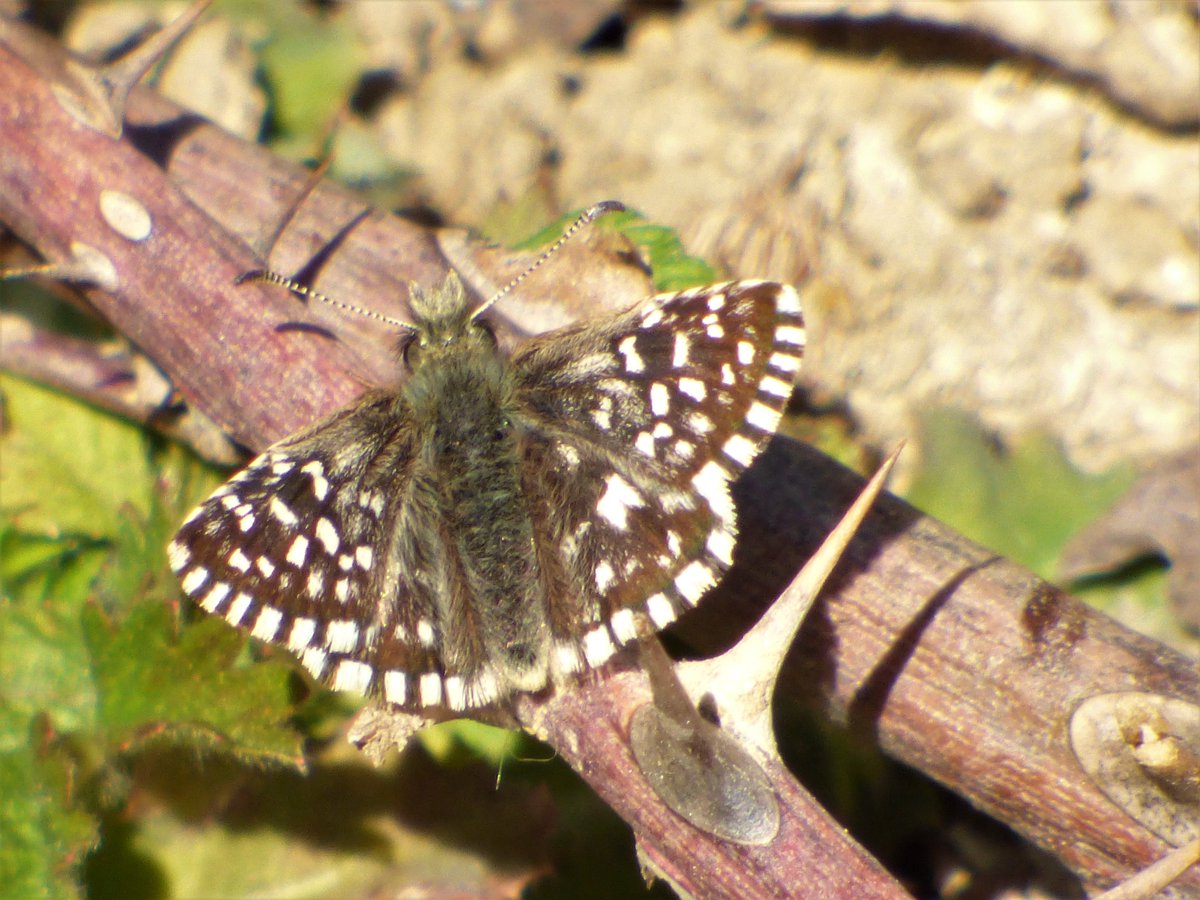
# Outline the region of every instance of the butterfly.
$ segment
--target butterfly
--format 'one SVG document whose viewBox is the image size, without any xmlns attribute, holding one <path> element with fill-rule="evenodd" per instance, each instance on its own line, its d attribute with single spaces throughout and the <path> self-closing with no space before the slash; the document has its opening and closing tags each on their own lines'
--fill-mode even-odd
<svg viewBox="0 0 1200 900">
<path fill-rule="evenodd" d="M 737 527 L 729 485 L 769 442 L 793 388 L 806 340 L 800 298 L 793 286 L 763 281 L 730 282 L 653 296 L 623 312 L 533 337 L 508 355 L 500 349 L 483 307 L 474 308 L 453 271 L 438 289 L 411 288 L 412 324 L 404 326 L 399 355 L 409 376 L 397 387 L 369 392 L 342 410 L 267 449 L 192 512 L 168 547 L 168 558 L 188 598 L 256 638 L 288 648 L 312 675 L 334 689 L 367 694 L 398 708 L 462 711 L 547 688 L 607 662 L 623 644 L 667 626 L 704 596 L 731 564 Z"/>
</svg>

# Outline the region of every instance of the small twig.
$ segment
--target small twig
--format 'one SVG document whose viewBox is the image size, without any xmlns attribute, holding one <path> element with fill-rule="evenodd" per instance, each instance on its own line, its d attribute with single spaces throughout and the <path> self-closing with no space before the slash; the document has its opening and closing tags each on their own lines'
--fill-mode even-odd
<svg viewBox="0 0 1200 900">
<path fill-rule="evenodd" d="M 1142 870 L 1116 887 L 1095 896 L 1092 900 L 1148 900 L 1167 888 L 1191 867 L 1200 865 L 1200 837 L 1193 841 L 1168 853 L 1158 861 Z"/>
</svg>

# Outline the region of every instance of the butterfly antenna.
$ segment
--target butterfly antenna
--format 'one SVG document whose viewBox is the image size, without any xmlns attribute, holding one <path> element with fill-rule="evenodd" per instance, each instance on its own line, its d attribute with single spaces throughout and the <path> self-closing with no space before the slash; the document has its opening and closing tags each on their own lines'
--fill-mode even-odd
<svg viewBox="0 0 1200 900">
<path fill-rule="evenodd" d="M 314 299 L 342 311 L 378 321 L 410 332 L 414 329 L 411 324 L 367 308 L 337 300 L 315 290 L 299 282 L 269 270 L 254 270 L 241 275 L 235 280 L 236 284 L 256 282 L 278 285 L 302 297 Z"/>
<path fill-rule="evenodd" d="M 625 211 L 626 207 L 617 200 L 601 201 L 588 208 L 563 232 L 561 236 L 524 270 L 491 298 L 471 312 L 471 319 L 476 318 L 513 290 L 560 249 L 569 239 L 583 227 L 605 213 Z"/>
</svg>

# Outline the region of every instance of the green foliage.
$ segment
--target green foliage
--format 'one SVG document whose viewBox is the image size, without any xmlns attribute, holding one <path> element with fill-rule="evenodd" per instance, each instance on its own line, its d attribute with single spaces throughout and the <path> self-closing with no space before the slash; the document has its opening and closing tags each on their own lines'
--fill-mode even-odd
<svg viewBox="0 0 1200 900">
<path fill-rule="evenodd" d="M 97 826 L 94 818 L 65 802 L 69 792 L 67 768 L 59 757 L 43 753 L 42 746 L 47 730 L 44 718 L 27 718 L 6 705 L 0 705 L 0 825 L 0 896 L 16 898 L 32 897 L 67 898 L 76 896 L 76 880 L 73 868 L 97 839 Z"/>
<path fill-rule="evenodd" d="M 269 36 L 260 48 L 260 59 L 271 95 L 273 119 L 277 134 L 273 145 L 275 150 L 294 156 L 322 155 L 321 149 L 311 143 L 313 135 L 327 132 L 337 113 L 348 101 L 362 66 L 360 49 L 356 45 L 351 29 L 337 17 L 320 17 L 298 4 L 266 3 L 256 10 L 266 23 Z"/>
<path fill-rule="evenodd" d="M 508 759 L 512 759 L 523 742 L 521 734 L 510 730 L 468 720 L 456 720 L 439 724 L 425 729 L 418 736 L 423 746 L 433 759 L 443 763 L 483 760 L 500 769 Z"/>
<path fill-rule="evenodd" d="M 679 290 L 712 282 L 715 278 L 715 273 L 711 266 L 702 259 L 686 254 L 676 231 L 668 227 L 649 223 L 637 211 L 628 210 L 606 214 L 597 220 L 592 227 L 611 229 L 622 234 L 645 254 L 653 272 L 656 289 L 663 291 Z M 576 210 L 551 223 L 517 245 L 517 249 L 533 250 L 542 248 L 557 239 L 583 210 Z"/>
<path fill-rule="evenodd" d="M 179 448 L 158 449 L 142 430 L 46 390 L 4 377 L 0 382 L 8 413 L 8 427 L 0 437 L 0 735 L 0 882 L 15 896 L 72 896 L 79 865 L 97 841 L 102 814 L 123 807 L 129 787 L 128 768 L 150 743 L 185 744 L 194 755 L 218 752 L 257 765 L 301 766 L 301 736 L 289 725 L 291 668 L 279 661 L 239 666 L 245 641 L 218 620 L 181 627 L 175 607 L 177 587 L 166 566 L 164 548 L 174 523 L 198 496 L 212 489 L 216 480 Z"/>
<path fill-rule="evenodd" d="M 976 541 L 1024 565 L 1048 579 L 1053 577 L 1053 566 L 1066 540 L 1110 505 L 1132 483 L 1131 471 L 1116 471 L 1093 477 L 1073 468 L 1057 444 L 1041 435 L 1030 435 L 1006 448 L 998 448 L 969 416 L 948 410 L 930 411 L 922 420 L 920 443 L 922 451 L 921 466 L 905 497 L 913 504 L 949 524 Z"/>
</svg>

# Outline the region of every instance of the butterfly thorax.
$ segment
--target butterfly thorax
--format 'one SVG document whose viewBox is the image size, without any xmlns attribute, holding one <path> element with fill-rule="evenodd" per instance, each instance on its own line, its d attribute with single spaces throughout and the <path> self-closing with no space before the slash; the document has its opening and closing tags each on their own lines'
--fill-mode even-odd
<svg viewBox="0 0 1200 900">
<path fill-rule="evenodd" d="M 520 478 L 521 438 L 512 372 L 485 323 L 470 319 L 461 287 L 455 279 L 440 291 L 414 298 L 414 312 L 426 314 L 411 340 L 408 358 L 412 373 L 402 392 L 410 408 L 417 445 L 417 479 L 431 488 L 434 520 L 444 523 L 443 533 L 426 535 L 426 540 L 439 543 L 456 571 L 451 590 L 436 598 L 441 626 L 474 615 L 477 634 L 492 660 L 501 663 L 496 676 L 516 689 L 535 690 L 546 684 L 548 629 L 538 573 L 534 533 Z M 448 644 L 447 656 L 454 657 L 454 642 L 466 637 L 441 629 Z M 461 646 L 462 659 L 478 658 L 478 647 Z"/>
</svg>

